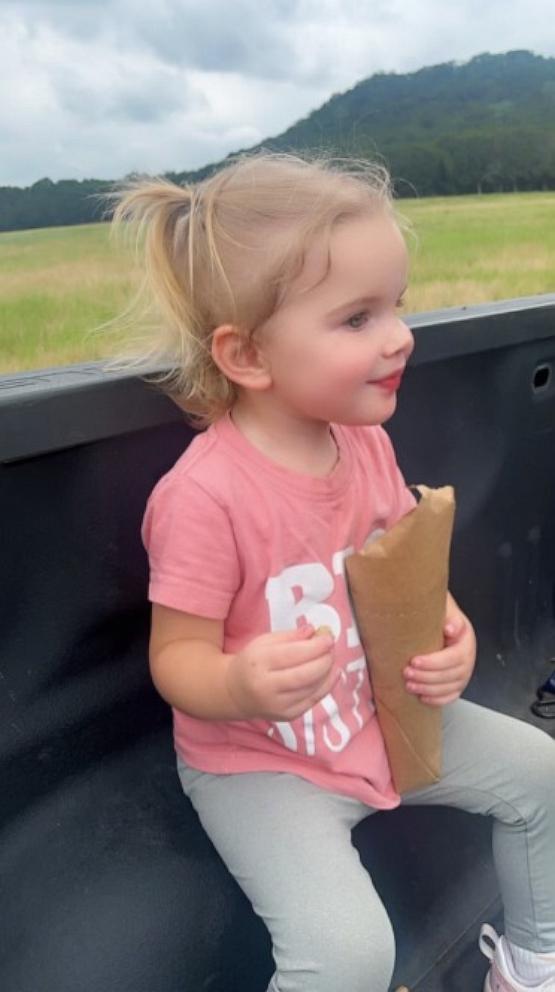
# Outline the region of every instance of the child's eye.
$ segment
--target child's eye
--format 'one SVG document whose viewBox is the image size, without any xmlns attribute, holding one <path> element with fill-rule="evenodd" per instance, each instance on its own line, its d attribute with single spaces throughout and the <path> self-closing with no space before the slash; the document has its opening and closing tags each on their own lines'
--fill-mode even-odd
<svg viewBox="0 0 555 992">
<path fill-rule="evenodd" d="M 368 316 L 368 311 L 364 311 L 359 313 L 355 314 L 347 319 L 345 323 L 353 329 L 358 329 L 362 327 Z"/>
</svg>

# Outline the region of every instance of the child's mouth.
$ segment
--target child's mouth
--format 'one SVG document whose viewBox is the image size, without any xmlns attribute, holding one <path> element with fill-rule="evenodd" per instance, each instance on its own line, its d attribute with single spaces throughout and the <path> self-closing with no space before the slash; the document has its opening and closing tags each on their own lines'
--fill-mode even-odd
<svg viewBox="0 0 555 992">
<path fill-rule="evenodd" d="M 395 391 L 399 389 L 402 381 L 402 372 L 399 372 L 391 376 L 380 380 L 374 380 L 369 384 L 379 386 L 389 391 Z"/>
</svg>

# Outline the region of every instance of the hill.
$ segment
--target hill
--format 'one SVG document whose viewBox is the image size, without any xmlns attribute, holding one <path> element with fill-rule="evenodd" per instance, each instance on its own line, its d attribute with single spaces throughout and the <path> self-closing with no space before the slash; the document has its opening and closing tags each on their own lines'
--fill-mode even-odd
<svg viewBox="0 0 555 992">
<path fill-rule="evenodd" d="M 555 188 L 555 60 L 523 51 L 515 51 L 500 55 L 481 54 L 464 64 L 450 62 L 422 69 L 409 74 L 380 73 L 362 81 L 345 93 L 333 95 L 323 106 L 276 137 L 266 139 L 261 147 L 277 150 L 301 150 L 321 148 L 335 154 L 383 158 L 395 177 L 399 196 L 441 195 L 491 191 L 496 192 Z M 186 178 L 186 173 L 176 173 L 177 178 Z M 209 173 L 212 165 L 198 174 Z"/>
<path fill-rule="evenodd" d="M 520 50 L 501 54 L 480 54 L 464 64 L 449 62 L 405 74 L 378 73 L 360 82 L 347 92 L 333 95 L 325 104 L 285 131 L 248 150 L 326 151 L 332 154 L 382 159 L 392 171 L 399 197 L 547 189 L 555 189 L 555 59 Z M 80 223 L 100 218 L 102 207 L 92 194 L 105 192 L 112 184 L 97 180 L 51 182 L 45 178 L 27 189 L 0 187 L 0 230 Z M 192 172 L 170 172 L 165 175 L 178 182 L 201 179 L 225 164 L 225 160 Z"/>
</svg>

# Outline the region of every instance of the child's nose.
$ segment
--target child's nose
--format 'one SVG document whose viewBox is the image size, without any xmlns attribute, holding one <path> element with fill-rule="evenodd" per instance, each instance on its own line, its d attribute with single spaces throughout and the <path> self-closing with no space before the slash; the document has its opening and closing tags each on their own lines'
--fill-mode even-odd
<svg viewBox="0 0 555 992">
<path fill-rule="evenodd" d="M 412 353 L 415 344 L 413 335 L 407 324 L 395 315 L 390 326 L 387 341 L 387 351 L 391 354 L 395 354 L 399 352 L 403 352 L 407 361 Z"/>
</svg>

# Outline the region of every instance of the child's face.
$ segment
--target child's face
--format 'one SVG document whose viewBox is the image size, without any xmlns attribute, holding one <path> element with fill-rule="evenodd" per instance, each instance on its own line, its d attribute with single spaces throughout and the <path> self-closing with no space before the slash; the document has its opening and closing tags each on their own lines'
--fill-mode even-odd
<svg viewBox="0 0 555 992">
<path fill-rule="evenodd" d="M 373 214 L 346 221 L 335 227 L 330 240 L 330 269 L 324 280 L 303 294 L 299 291 L 315 285 L 325 270 L 326 252 L 316 244 L 308 252 L 303 270 L 289 290 L 285 301 L 265 324 L 261 343 L 271 374 L 273 399 L 284 412 L 303 418 L 348 424 L 379 424 L 390 418 L 395 410 L 398 383 L 380 384 L 376 382 L 402 371 L 414 347 L 414 338 L 398 312 L 399 302 L 407 285 L 408 255 L 404 240 L 392 217 L 384 209 Z"/>
</svg>

